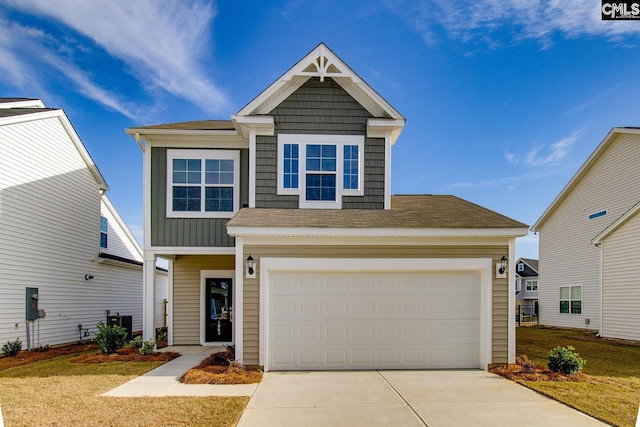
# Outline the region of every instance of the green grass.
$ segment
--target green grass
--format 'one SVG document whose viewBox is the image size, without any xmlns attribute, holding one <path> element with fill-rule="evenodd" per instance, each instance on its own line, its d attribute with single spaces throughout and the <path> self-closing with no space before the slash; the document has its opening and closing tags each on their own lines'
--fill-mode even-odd
<svg viewBox="0 0 640 427">
<path fill-rule="evenodd" d="M 19 426 L 159 426 L 234 426 L 248 403 L 249 397 L 173 397 L 155 398 L 151 397 L 125 398 L 101 397 L 102 394 L 154 368 L 164 362 L 113 362 L 97 364 L 81 364 L 69 362 L 78 355 L 70 355 L 32 363 L 0 371 L 0 402 L 6 427 Z"/>
<path fill-rule="evenodd" d="M 546 367 L 548 362 L 547 356 L 550 350 L 558 346 L 574 346 L 575 350 L 586 362 L 583 372 L 591 378 L 588 382 L 520 381 L 523 385 L 536 390 L 605 422 L 617 426 L 634 426 L 640 403 L 640 347 L 611 342 L 595 338 L 594 334 L 585 332 L 538 328 L 517 328 L 517 355 L 525 354 L 533 361 Z"/>
</svg>

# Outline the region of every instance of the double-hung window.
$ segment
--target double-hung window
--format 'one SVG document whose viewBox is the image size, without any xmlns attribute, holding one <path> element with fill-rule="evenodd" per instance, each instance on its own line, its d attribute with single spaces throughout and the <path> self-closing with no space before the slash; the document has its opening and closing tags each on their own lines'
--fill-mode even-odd
<svg viewBox="0 0 640 427">
<path fill-rule="evenodd" d="M 106 217 L 102 216 L 100 218 L 100 247 L 103 248 L 107 248 L 108 242 L 108 220 Z"/>
<path fill-rule="evenodd" d="M 525 285 L 526 291 L 538 291 L 538 280 L 534 280 L 532 279 L 530 280 L 525 280 Z"/>
<path fill-rule="evenodd" d="M 317 208 L 340 209 L 342 205 L 342 196 L 364 196 L 363 184 L 364 158 L 364 135 L 318 135 L 296 134 L 279 134 L 278 139 L 278 195 L 299 195 L 299 207 L 304 208 Z"/>
<path fill-rule="evenodd" d="M 564 286 L 559 288 L 560 294 L 560 313 L 582 314 L 582 288 L 581 284 L 576 286 Z"/>
<path fill-rule="evenodd" d="M 239 152 L 234 150 L 168 150 L 167 155 L 168 162 L 167 169 L 167 217 L 196 217 L 229 218 L 239 209 Z"/>
</svg>

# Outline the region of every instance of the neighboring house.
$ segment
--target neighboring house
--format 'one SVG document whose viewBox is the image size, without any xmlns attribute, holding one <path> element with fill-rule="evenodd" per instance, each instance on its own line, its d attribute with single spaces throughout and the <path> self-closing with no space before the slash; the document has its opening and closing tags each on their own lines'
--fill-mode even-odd
<svg viewBox="0 0 640 427">
<path fill-rule="evenodd" d="M 514 260 L 515 238 L 526 234 L 528 226 L 454 196 L 415 195 L 391 196 L 391 150 L 406 123 L 403 117 L 324 44 L 319 45 L 229 120 L 206 120 L 126 129 L 144 151 L 144 237 L 145 267 L 160 257 L 169 259 L 169 342 L 173 345 L 234 343 L 238 361 L 270 370 L 326 369 L 486 368 L 489 363 L 514 362 L 515 273 L 511 267 L 500 273 L 502 256 Z M 145 268 L 145 337 L 152 335 L 154 269 Z"/>
<path fill-rule="evenodd" d="M 625 339 L 640 340 L 640 310 L 640 286 L 637 281 L 640 276 L 640 241 L 638 237 L 639 220 L 636 216 L 640 194 L 640 128 L 613 128 L 533 226 L 532 231 L 540 233 L 540 284 L 539 294 L 540 324 L 599 330 L 601 336 Z"/>
<path fill-rule="evenodd" d="M 535 306 L 538 300 L 538 260 L 526 258 L 520 258 L 515 262 L 516 286 L 516 304 L 525 307 L 530 308 Z"/>
<path fill-rule="evenodd" d="M 132 315 L 133 330 L 142 329 L 142 250 L 104 193 L 109 188 L 63 111 L 46 107 L 41 100 L 8 98 L 0 98 L 0 223 L 0 343 L 19 338 L 27 345 L 27 316 L 33 300 L 27 298 L 27 288 L 38 288 L 37 308 L 46 316 L 29 321 L 31 346 L 62 344 L 89 338 L 95 333 L 97 321 L 106 321 L 107 309 L 113 314 Z M 167 272 L 157 271 L 157 298 L 166 298 Z M 157 326 L 162 326 L 162 316 L 158 315 Z"/>
</svg>

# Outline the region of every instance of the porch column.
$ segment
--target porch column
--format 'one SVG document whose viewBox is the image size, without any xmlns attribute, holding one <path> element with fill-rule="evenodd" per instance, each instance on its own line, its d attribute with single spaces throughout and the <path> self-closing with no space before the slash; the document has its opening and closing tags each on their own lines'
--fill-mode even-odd
<svg viewBox="0 0 640 427">
<path fill-rule="evenodd" d="M 144 255 L 143 272 L 143 340 L 155 341 L 155 283 L 156 261 L 157 258 L 154 252 L 145 251 Z"/>
</svg>

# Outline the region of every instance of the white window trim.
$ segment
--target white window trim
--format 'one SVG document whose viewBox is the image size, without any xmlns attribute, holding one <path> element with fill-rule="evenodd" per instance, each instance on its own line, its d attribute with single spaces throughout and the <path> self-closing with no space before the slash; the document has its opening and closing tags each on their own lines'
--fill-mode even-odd
<svg viewBox="0 0 640 427">
<path fill-rule="evenodd" d="M 523 272 L 525 271 L 525 267 L 523 262 L 519 262 L 521 263 L 518 263 L 517 267 L 517 271 L 519 272 Z"/>
<path fill-rule="evenodd" d="M 584 293 L 583 285 L 565 285 L 563 286 L 559 286 L 558 293 L 558 309 L 560 315 L 582 315 L 584 311 L 584 296 L 583 291 Z M 579 300 L 581 303 L 581 313 L 576 313 L 572 312 L 571 305 L 572 301 L 579 301 L 572 299 L 571 292 L 571 288 L 580 286 L 581 290 L 581 296 Z M 560 296 L 560 288 L 569 288 L 569 313 L 563 313 L 560 311 L 560 307 L 559 303 L 564 300 Z"/>
<path fill-rule="evenodd" d="M 101 214 L 100 219 L 100 248 L 103 249 L 108 249 L 108 245 L 109 227 L 109 221 L 107 217 Z M 105 231 L 102 230 L 102 222 L 103 218 L 106 222 L 107 226 L 107 230 Z M 105 246 L 102 246 L 102 237 L 103 233 L 105 236 Z"/>
<path fill-rule="evenodd" d="M 537 286 L 538 288 L 538 280 L 536 279 L 527 279 L 529 280 L 525 280 L 525 290 L 528 292 L 536 292 L 538 291 Z M 532 289 L 533 286 L 529 284 L 533 283 L 531 282 L 535 282 L 536 286 L 536 289 Z"/>
<path fill-rule="evenodd" d="M 278 138 L 277 159 L 277 195 L 299 195 L 299 208 L 336 209 L 342 209 L 342 196 L 364 196 L 364 135 L 359 135 L 280 134 Z M 307 144 L 336 145 L 336 201 L 309 201 L 305 200 L 306 188 L 306 148 Z M 284 144 L 298 144 L 298 151 L 299 155 L 298 162 L 299 167 L 298 174 L 298 189 L 284 188 Z M 358 145 L 358 189 L 344 189 L 344 145 Z"/>
<path fill-rule="evenodd" d="M 166 218 L 231 218 L 239 210 L 240 204 L 240 188 L 239 184 L 240 154 L 239 150 L 207 150 L 167 149 L 166 208 Z M 172 179 L 173 171 L 173 159 L 195 159 L 206 160 L 204 159 L 226 160 L 230 159 L 234 161 L 233 204 L 233 210 L 230 212 L 210 212 L 202 211 L 198 212 L 188 211 L 173 211 L 173 193 L 172 189 L 173 185 Z M 204 182 L 198 185 L 204 187 Z M 201 202 L 204 209 L 204 199 Z"/>
</svg>

